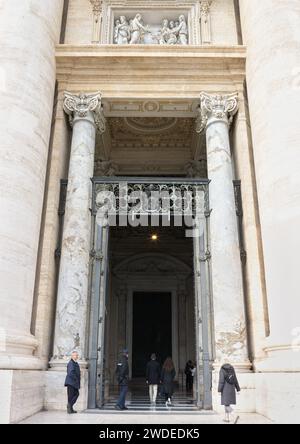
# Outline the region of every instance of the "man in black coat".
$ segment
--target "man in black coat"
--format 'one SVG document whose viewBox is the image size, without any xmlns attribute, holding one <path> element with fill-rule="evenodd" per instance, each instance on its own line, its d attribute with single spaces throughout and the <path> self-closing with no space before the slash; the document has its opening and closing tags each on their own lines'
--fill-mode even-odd
<svg viewBox="0 0 300 444">
<path fill-rule="evenodd" d="M 128 409 L 125 404 L 126 400 L 126 396 L 128 391 L 129 375 L 128 355 L 128 351 L 126 348 L 122 353 L 121 357 L 118 362 L 116 372 L 118 382 L 120 390 L 119 398 L 115 407 L 118 410 L 128 410 Z"/>
<path fill-rule="evenodd" d="M 68 400 L 67 411 L 70 414 L 78 413 L 73 409 L 74 404 L 76 403 L 79 396 L 80 382 L 81 376 L 80 371 L 80 367 L 77 361 L 78 361 L 79 357 L 78 352 L 74 351 L 71 356 L 71 359 L 67 367 L 67 375 L 65 381 L 65 387 L 67 387 Z"/>
<path fill-rule="evenodd" d="M 155 354 L 153 354 L 152 353 L 150 362 L 148 362 L 146 370 L 146 379 L 147 383 L 149 386 L 149 391 L 150 401 L 152 405 L 156 404 L 157 395 L 158 391 L 158 386 L 160 382 L 161 368 L 159 363 L 158 362 Z"/>
</svg>

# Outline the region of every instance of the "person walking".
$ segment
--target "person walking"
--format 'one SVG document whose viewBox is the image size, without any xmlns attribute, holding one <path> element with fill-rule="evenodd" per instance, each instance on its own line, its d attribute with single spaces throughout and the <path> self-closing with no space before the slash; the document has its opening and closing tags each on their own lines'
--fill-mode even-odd
<svg viewBox="0 0 300 444">
<path fill-rule="evenodd" d="M 148 363 L 146 369 L 146 381 L 149 386 L 149 392 L 150 402 L 153 407 L 156 403 L 159 383 L 160 383 L 161 369 L 160 365 L 157 360 L 156 354 L 153 353 L 151 356 L 151 360 Z"/>
<path fill-rule="evenodd" d="M 162 369 L 161 377 L 161 381 L 163 388 L 163 392 L 165 396 L 166 406 L 167 407 L 171 406 L 172 404 L 172 398 L 174 390 L 174 381 L 176 374 L 175 367 L 171 357 L 168 357 L 165 362 Z"/>
<path fill-rule="evenodd" d="M 221 367 L 219 378 L 219 385 L 218 390 L 221 395 L 221 405 L 225 407 L 225 417 L 224 422 L 230 423 L 230 418 L 233 412 L 232 405 L 236 405 L 236 393 L 241 391 L 238 380 L 237 379 L 235 370 L 233 366 L 229 364 L 226 364 Z M 235 424 L 239 421 L 239 416 L 237 416 L 234 421 Z"/>
<path fill-rule="evenodd" d="M 117 365 L 116 374 L 120 392 L 119 394 L 119 398 L 115 407 L 118 410 L 128 410 L 128 409 L 125 404 L 126 402 L 126 398 L 128 390 L 129 376 L 128 354 L 128 350 L 124 349 L 120 358 Z"/>
<path fill-rule="evenodd" d="M 71 359 L 67 366 L 67 375 L 65 381 L 65 387 L 67 387 L 67 393 L 68 399 L 67 410 L 68 414 L 73 414 L 77 413 L 73 408 L 78 399 L 79 395 L 80 383 L 81 378 L 80 367 L 78 363 L 79 355 L 77 351 L 73 351 L 71 355 Z"/>
<path fill-rule="evenodd" d="M 186 391 L 188 392 L 192 392 L 193 390 L 193 382 L 194 370 L 194 366 L 191 360 L 189 360 L 186 364 L 185 368 L 186 382 Z"/>
</svg>

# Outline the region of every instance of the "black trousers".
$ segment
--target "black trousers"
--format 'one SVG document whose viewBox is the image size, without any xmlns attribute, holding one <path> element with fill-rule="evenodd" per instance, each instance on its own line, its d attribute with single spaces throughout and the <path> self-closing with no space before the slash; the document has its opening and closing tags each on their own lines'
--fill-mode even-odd
<svg viewBox="0 0 300 444">
<path fill-rule="evenodd" d="M 191 375 L 187 375 L 186 378 L 186 390 L 188 391 L 192 391 L 193 389 L 193 376 Z"/>
<path fill-rule="evenodd" d="M 68 404 L 72 407 L 73 407 L 75 403 L 76 403 L 79 396 L 79 390 L 69 385 L 67 387 L 68 400 Z"/>
</svg>

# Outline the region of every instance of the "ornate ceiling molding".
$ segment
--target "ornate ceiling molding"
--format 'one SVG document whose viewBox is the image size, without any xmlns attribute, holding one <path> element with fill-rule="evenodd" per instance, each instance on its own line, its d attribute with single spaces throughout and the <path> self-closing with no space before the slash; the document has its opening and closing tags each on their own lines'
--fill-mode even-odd
<svg viewBox="0 0 300 444">
<path fill-rule="evenodd" d="M 128 127 L 136 132 L 140 132 L 146 134 L 160 134 L 163 132 L 168 131 L 177 126 L 178 119 L 173 117 L 163 119 L 158 117 L 159 118 L 152 118 L 148 117 L 144 118 L 131 118 L 129 117 L 124 119 Z"/>
</svg>

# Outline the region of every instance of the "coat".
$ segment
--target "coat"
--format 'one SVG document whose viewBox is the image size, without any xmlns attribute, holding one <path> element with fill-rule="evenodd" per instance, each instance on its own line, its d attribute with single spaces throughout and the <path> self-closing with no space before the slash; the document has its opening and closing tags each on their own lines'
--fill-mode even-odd
<svg viewBox="0 0 300 444">
<path fill-rule="evenodd" d="M 70 386 L 74 388 L 79 390 L 80 388 L 80 378 L 81 380 L 80 368 L 79 364 L 71 359 L 67 367 L 67 375 L 65 381 L 65 386 Z"/>
<path fill-rule="evenodd" d="M 159 385 L 160 381 L 161 374 L 161 370 L 160 365 L 157 360 L 152 360 L 147 364 L 146 373 L 146 379 L 149 385 Z"/>
<path fill-rule="evenodd" d="M 128 359 L 124 354 L 119 360 L 117 364 L 116 375 L 119 386 L 128 386 L 129 380 L 129 370 Z"/>
<path fill-rule="evenodd" d="M 167 395 L 172 396 L 174 391 L 174 381 L 176 374 L 175 368 L 170 372 L 163 369 L 161 374 L 162 390 L 165 395 Z"/>
<path fill-rule="evenodd" d="M 218 391 L 222 394 L 221 399 L 221 406 L 227 406 L 236 405 L 236 391 L 240 392 L 240 388 L 235 372 L 234 368 L 228 364 L 222 367 L 220 371 L 219 380 L 219 384 Z M 230 375 L 230 378 L 227 376 Z"/>
</svg>

